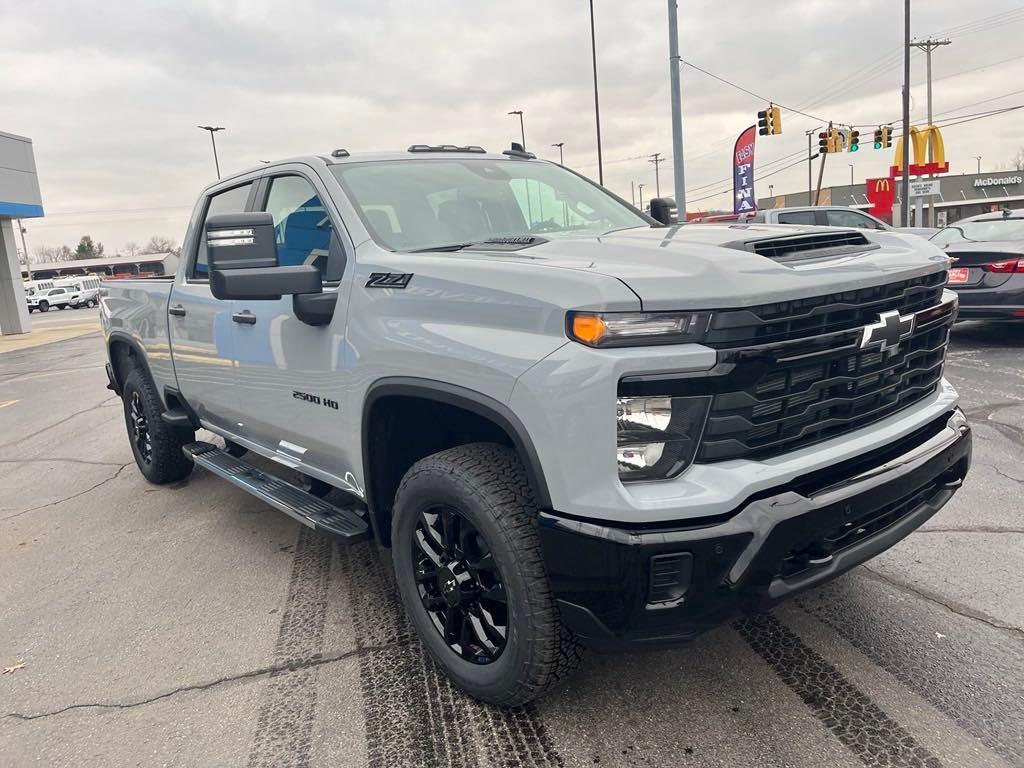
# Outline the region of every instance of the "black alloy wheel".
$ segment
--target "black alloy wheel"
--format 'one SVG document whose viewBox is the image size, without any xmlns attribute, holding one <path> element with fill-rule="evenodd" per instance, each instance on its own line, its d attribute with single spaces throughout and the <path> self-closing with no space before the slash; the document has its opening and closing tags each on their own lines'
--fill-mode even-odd
<svg viewBox="0 0 1024 768">
<path fill-rule="evenodd" d="M 153 457 L 153 447 L 148 423 L 139 392 L 134 390 L 131 397 L 130 406 L 130 414 L 132 433 L 132 439 L 142 461 L 146 464 L 151 464 Z"/>
<path fill-rule="evenodd" d="M 504 649 L 508 635 L 508 602 L 502 577 L 490 548 L 480 532 L 464 517 L 449 506 L 431 507 L 419 515 L 414 532 L 412 547 L 413 571 L 420 599 L 432 623 L 448 648 L 463 659 L 474 664 L 487 665 L 498 659 Z"/>
</svg>

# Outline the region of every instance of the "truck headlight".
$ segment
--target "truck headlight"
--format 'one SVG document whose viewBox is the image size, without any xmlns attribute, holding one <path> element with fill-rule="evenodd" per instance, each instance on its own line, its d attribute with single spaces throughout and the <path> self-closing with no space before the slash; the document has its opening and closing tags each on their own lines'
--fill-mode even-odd
<svg viewBox="0 0 1024 768">
<path fill-rule="evenodd" d="M 614 347 L 696 342 L 703 338 L 709 326 L 711 312 L 620 312 L 600 313 L 571 311 L 566 316 L 566 334 L 570 339 L 592 347 Z"/>
<path fill-rule="evenodd" d="M 711 397 L 666 397 L 621 397 L 617 399 L 617 463 L 620 480 L 627 481 L 664 479 L 675 476 L 691 463 L 696 452 L 710 405 Z"/>
</svg>

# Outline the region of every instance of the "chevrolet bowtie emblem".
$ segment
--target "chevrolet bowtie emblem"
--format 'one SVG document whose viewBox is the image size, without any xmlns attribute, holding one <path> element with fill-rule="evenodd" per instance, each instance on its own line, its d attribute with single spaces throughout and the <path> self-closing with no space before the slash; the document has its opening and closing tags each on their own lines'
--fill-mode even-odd
<svg viewBox="0 0 1024 768">
<path fill-rule="evenodd" d="M 860 345 L 862 349 L 879 346 L 882 353 L 896 349 L 902 341 L 912 334 L 915 324 L 915 315 L 902 316 L 898 311 L 890 311 L 880 314 L 878 322 L 864 327 Z"/>
</svg>

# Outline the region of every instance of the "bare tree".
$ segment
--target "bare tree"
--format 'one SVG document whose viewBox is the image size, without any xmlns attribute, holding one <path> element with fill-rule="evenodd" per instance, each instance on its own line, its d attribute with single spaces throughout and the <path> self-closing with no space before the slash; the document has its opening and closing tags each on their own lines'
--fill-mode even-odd
<svg viewBox="0 0 1024 768">
<path fill-rule="evenodd" d="M 141 249 L 139 245 L 133 241 L 129 241 L 122 247 L 126 255 L 132 258 L 139 254 Z"/>
<path fill-rule="evenodd" d="M 68 261 L 76 259 L 76 252 L 65 245 L 59 247 L 39 246 L 34 249 L 33 260 L 36 263 L 42 263 Z"/>
<path fill-rule="evenodd" d="M 179 253 L 176 243 L 169 238 L 157 236 L 153 236 L 139 251 L 140 254 Z"/>
<path fill-rule="evenodd" d="M 1020 171 L 1024 171 L 1024 147 L 1020 147 L 1017 152 L 1010 162 L 1013 170 Z"/>
</svg>

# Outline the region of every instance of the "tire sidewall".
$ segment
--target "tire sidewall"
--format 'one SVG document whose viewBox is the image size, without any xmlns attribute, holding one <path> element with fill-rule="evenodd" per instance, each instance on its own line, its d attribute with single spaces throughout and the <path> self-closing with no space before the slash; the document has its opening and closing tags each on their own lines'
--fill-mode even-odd
<svg viewBox="0 0 1024 768">
<path fill-rule="evenodd" d="M 526 581 L 516 565 L 515 558 L 495 520 L 479 497 L 469 494 L 454 476 L 431 472 L 421 472 L 404 483 L 396 499 L 393 527 L 392 555 L 398 587 L 407 612 L 427 649 L 457 683 L 481 699 L 499 698 L 516 678 L 531 654 L 531 640 L 529 627 L 522 619 L 530 613 L 526 598 L 528 587 Z M 487 542 L 498 565 L 508 598 L 509 625 L 506 645 L 498 659 L 488 665 L 475 665 L 461 658 L 445 644 L 422 604 L 415 586 L 412 558 L 413 536 L 420 512 L 439 505 L 449 506 L 472 523 Z"/>
</svg>

